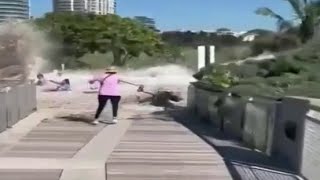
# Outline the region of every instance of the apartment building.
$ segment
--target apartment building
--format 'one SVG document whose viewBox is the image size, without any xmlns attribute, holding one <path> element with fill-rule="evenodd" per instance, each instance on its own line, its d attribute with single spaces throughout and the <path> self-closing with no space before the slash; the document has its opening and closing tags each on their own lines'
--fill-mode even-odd
<svg viewBox="0 0 320 180">
<path fill-rule="evenodd" d="M 29 0 L 0 0 L 0 22 L 2 22 L 9 19 L 18 20 L 25 20 L 30 18 L 30 4 Z"/>
<path fill-rule="evenodd" d="M 108 1 L 107 4 L 107 12 L 111 14 L 116 14 L 116 6 L 117 8 L 116 0 L 106 0 Z"/>
<path fill-rule="evenodd" d="M 79 12 L 87 12 L 101 15 L 110 14 L 114 14 L 115 12 L 115 7 L 116 5 L 115 0 L 53 0 L 53 4 L 54 12 L 68 12 L 72 11 Z"/>
<path fill-rule="evenodd" d="M 77 11 L 81 12 L 85 11 L 86 3 L 85 5 L 86 0 L 53 0 L 53 8 L 54 12 L 64 12 Z"/>
</svg>

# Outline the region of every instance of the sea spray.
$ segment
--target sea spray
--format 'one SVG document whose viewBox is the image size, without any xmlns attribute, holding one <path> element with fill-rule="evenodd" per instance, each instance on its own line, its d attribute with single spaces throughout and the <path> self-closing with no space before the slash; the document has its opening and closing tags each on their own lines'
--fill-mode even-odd
<svg viewBox="0 0 320 180">
<path fill-rule="evenodd" d="M 1 74 L 0 79 L 7 78 L 13 75 L 18 78 L 26 79 L 32 77 L 34 77 L 36 73 L 43 71 L 46 67 L 47 63 L 43 58 L 50 49 L 50 44 L 45 37 L 45 35 L 29 22 L 18 22 L 8 21 L 0 24 L 0 44 L 2 48 L 0 54 L 1 58 L 0 63 L 0 71 L 5 72 Z M 11 47 L 11 51 L 6 50 Z M 9 67 L 10 71 L 6 71 Z M 15 67 L 13 72 L 13 67 Z"/>
<path fill-rule="evenodd" d="M 180 91 L 183 98 L 186 98 L 187 90 L 189 83 L 195 80 L 192 76 L 194 72 L 182 66 L 174 65 L 166 65 L 164 66 L 158 66 L 150 68 L 144 68 L 136 70 L 119 70 L 119 75 L 121 79 L 137 84 L 141 84 L 145 86 L 145 90 L 153 92 L 163 88 L 176 91 Z M 52 96 L 42 96 L 48 99 L 53 98 L 56 102 L 59 99 L 63 101 L 63 99 L 70 97 L 78 100 L 84 96 L 85 96 L 84 91 L 90 90 L 90 85 L 89 87 L 88 81 L 95 76 L 103 74 L 103 70 L 95 71 L 86 71 L 82 70 L 76 71 L 70 71 L 66 70 L 64 74 L 59 78 L 69 78 L 71 82 L 72 94 L 60 93 L 52 93 Z M 121 94 L 123 99 L 131 97 L 136 95 L 137 91 L 137 87 L 123 83 L 121 86 Z M 45 78 L 49 80 L 52 79 L 56 79 L 57 77 L 56 73 L 45 73 Z M 51 86 L 54 87 L 53 83 Z M 93 95 L 94 100 L 96 99 Z"/>
</svg>

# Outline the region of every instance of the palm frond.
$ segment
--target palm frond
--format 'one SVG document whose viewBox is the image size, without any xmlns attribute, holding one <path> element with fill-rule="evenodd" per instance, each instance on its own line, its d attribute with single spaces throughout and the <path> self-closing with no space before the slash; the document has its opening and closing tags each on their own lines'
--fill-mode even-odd
<svg viewBox="0 0 320 180">
<path fill-rule="evenodd" d="M 271 8 L 264 7 L 260 7 L 262 8 L 258 8 L 255 12 L 256 14 L 264 16 L 268 16 L 274 18 L 275 18 L 279 21 L 285 20 L 284 19 L 284 18 L 270 9 Z"/>
<path fill-rule="evenodd" d="M 298 16 L 299 18 L 303 19 L 305 15 L 304 10 L 305 6 L 308 4 L 308 0 L 286 0 L 291 6 L 294 11 Z"/>
</svg>

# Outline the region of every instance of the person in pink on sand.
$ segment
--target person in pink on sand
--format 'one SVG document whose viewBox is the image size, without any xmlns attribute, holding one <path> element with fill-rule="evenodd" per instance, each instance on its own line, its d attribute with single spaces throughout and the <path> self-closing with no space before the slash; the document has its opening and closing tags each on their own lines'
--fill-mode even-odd
<svg viewBox="0 0 320 180">
<path fill-rule="evenodd" d="M 106 105 L 107 101 L 110 100 L 112 105 L 113 120 L 110 122 L 113 124 L 117 123 L 118 108 L 121 98 L 119 86 L 120 80 L 117 74 L 116 68 L 114 67 L 111 67 L 107 68 L 105 73 L 103 76 L 90 80 L 89 83 L 92 84 L 96 82 L 100 82 L 100 87 L 98 93 L 98 108 L 97 108 L 94 121 L 92 123 L 96 125 L 99 123 L 98 119 L 103 110 Z"/>
</svg>

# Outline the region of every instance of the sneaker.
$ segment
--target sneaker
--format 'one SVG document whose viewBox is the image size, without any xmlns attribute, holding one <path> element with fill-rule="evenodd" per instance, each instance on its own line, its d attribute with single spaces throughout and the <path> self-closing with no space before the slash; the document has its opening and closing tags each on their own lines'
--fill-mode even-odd
<svg viewBox="0 0 320 180">
<path fill-rule="evenodd" d="M 115 117 L 112 121 L 106 122 L 109 124 L 117 124 L 118 122 L 118 121 Z"/>
<path fill-rule="evenodd" d="M 99 123 L 99 121 L 97 120 L 95 120 L 91 122 L 93 125 L 98 125 Z"/>
<path fill-rule="evenodd" d="M 115 117 L 112 121 L 112 123 L 116 124 L 117 122 L 118 124 L 118 119 L 116 118 Z"/>
</svg>

